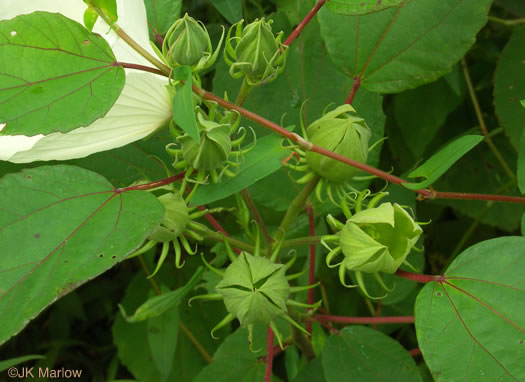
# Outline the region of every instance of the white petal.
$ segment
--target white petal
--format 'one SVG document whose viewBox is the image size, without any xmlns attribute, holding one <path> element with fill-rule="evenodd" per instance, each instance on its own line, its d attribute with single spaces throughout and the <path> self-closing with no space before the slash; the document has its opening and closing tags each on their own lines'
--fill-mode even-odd
<svg viewBox="0 0 525 382">
<path fill-rule="evenodd" d="M 147 136 L 171 117 L 171 103 L 166 87 L 167 79 L 150 73 L 126 69 L 126 84 L 120 96 L 113 107 L 106 115 L 89 126 L 76 129 L 66 134 L 54 133 L 47 136 L 39 135 L 33 137 L 19 136 L 0 136 L 0 160 L 7 160 L 17 163 L 25 163 L 40 160 L 65 160 L 83 157 L 98 152 L 122 146 Z M 20 14 L 31 13 L 37 10 L 60 13 L 76 21 L 81 23 L 86 6 L 82 0 L 2 0 L 0 11 L 0 20 L 12 18 Z M 117 0 L 118 23 L 125 32 L 152 54 L 154 50 L 150 47 L 145 7 L 142 0 Z M 108 42 L 112 48 L 118 61 L 152 66 L 113 32 L 100 18 L 94 27 L 94 31 L 102 35 Z"/>
<path fill-rule="evenodd" d="M 15 163 L 25 163 L 40 160 L 65 160 L 84 157 L 93 153 L 120 147 L 148 136 L 171 117 L 171 108 L 169 95 L 165 86 L 168 81 L 150 73 L 129 73 L 124 90 L 113 107 L 104 118 L 98 120 L 89 126 L 78 128 L 66 134 L 58 133 L 53 133 L 41 139 L 29 150 L 17 153 L 8 160 Z M 0 137 L 0 149 L 4 138 L 13 138 L 11 137 Z"/>
<path fill-rule="evenodd" d="M 14 154 L 21 150 L 28 150 L 32 148 L 38 141 L 44 137 L 43 135 L 32 136 L 34 137 L 20 136 L 0 136 L 0 160 L 8 161 Z M 2 125 L 0 123 L 0 128 Z"/>
<path fill-rule="evenodd" d="M 83 15 L 87 7 L 82 0 L 1 0 L 3 4 L 0 10 L 0 20 L 9 19 L 13 18 L 20 14 L 31 13 L 38 10 L 52 12 L 58 12 L 71 19 L 83 24 Z M 145 6 L 143 0 L 117 0 L 118 25 L 133 39 L 150 53 L 155 54 L 149 43 L 148 27 Z M 99 18 L 93 30 L 103 36 L 111 46 L 118 61 L 152 66 L 149 62 L 136 52 L 113 32 L 105 22 Z"/>
</svg>

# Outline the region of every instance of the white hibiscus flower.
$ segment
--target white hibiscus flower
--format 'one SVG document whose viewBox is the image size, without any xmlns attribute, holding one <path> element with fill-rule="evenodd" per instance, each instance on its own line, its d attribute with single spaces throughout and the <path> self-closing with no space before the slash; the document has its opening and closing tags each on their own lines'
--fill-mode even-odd
<svg viewBox="0 0 525 382">
<path fill-rule="evenodd" d="M 67 133 L 52 133 L 47 135 L 25 136 L 21 135 L 11 136 L 0 136 L 0 160 L 18 163 L 24 163 L 42 160 L 64 160 L 84 157 L 94 153 L 123 146 L 149 135 L 171 117 L 171 102 L 166 86 L 168 80 L 164 77 L 149 73 L 126 68 L 126 82 L 122 92 L 113 106 L 106 115 L 88 126 L 75 129 Z M 81 23 L 86 6 L 81 0 L 2 0 L 2 6 L 0 10 L 0 20 L 5 20 L 36 11 L 58 12 L 69 18 Z M 145 6 L 142 0 L 117 0 L 118 24 L 134 40 L 153 55 L 155 54 L 150 46 Z M 110 45 L 118 61 L 152 66 L 112 31 L 108 32 L 109 26 L 99 18 L 92 31 L 105 38 Z M 0 130 L 6 125 L 0 123 Z"/>
</svg>

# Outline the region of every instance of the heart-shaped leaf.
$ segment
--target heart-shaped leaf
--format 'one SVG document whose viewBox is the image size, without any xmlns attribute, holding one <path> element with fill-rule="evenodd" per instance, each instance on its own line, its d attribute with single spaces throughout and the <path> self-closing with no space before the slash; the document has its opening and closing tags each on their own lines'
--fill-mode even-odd
<svg viewBox="0 0 525 382">
<path fill-rule="evenodd" d="M 363 86 L 372 91 L 383 93 L 395 93 L 433 81 L 442 75 L 450 71 L 452 66 L 459 60 L 474 43 L 476 34 L 486 22 L 488 10 L 493 0 L 418 0 L 404 2 L 400 6 L 364 16 L 348 16 L 336 14 L 322 8 L 318 14 L 322 34 L 332 59 L 347 76 L 360 79 Z"/>
<path fill-rule="evenodd" d="M 427 284 L 418 295 L 415 308 L 415 323 L 419 345 L 427 364 L 436 380 L 449 381 L 520 381 L 525 379 L 525 276 L 524 237 L 503 237 L 479 243 L 467 249 L 454 260 L 442 279 Z"/>
<path fill-rule="evenodd" d="M 41 167 L 7 175 L 0 180 L 0 247 L 2 251 L 0 259 L 0 344 L 19 331 L 44 308 L 60 297 L 110 268 L 136 249 L 160 223 L 164 214 L 163 208 L 153 195 L 143 191 L 118 191 L 103 177 L 93 172 L 72 166 L 59 165 Z"/>
<path fill-rule="evenodd" d="M 124 69 L 117 64 L 110 46 L 101 36 L 90 32 L 78 23 L 59 14 L 44 12 L 35 13 L 17 16 L 13 19 L 0 22 L 0 103 L 0 125 L 6 123 L 0 134 L 5 135 L 25 135 L 30 136 L 55 132 L 67 132 L 81 126 L 86 126 L 106 114 L 121 93 L 125 80 Z"/>
</svg>

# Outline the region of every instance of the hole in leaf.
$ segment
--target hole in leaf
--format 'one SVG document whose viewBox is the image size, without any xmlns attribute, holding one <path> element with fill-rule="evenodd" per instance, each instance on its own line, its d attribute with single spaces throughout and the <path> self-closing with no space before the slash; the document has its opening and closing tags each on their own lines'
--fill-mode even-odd
<svg viewBox="0 0 525 382">
<path fill-rule="evenodd" d="M 17 32 L 13 30 L 13 31 L 10 32 L 11 37 L 12 36 L 16 36 L 17 34 Z"/>
<path fill-rule="evenodd" d="M 100 255 L 99 253 L 99 258 L 103 258 L 104 256 L 102 252 Z"/>
<path fill-rule="evenodd" d="M 90 43 L 90 40 L 87 40 L 83 41 L 83 44 L 86 45 Z"/>
<path fill-rule="evenodd" d="M 437 294 L 436 292 L 437 296 L 441 296 L 442 295 L 441 292 L 437 292 Z"/>
<path fill-rule="evenodd" d="M 39 233 L 35 233 L 34 236 L 34 238 L 38 239 L 39 237 L 40 239 L 40 234 Z"/>
</svg>

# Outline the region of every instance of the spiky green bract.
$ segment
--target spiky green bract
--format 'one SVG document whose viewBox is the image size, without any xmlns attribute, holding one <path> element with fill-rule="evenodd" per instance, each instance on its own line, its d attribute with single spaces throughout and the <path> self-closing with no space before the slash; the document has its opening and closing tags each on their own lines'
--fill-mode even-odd
<svg viewBox="0 0 525 382">
<path fill-rule="evenodd" d="M 224 34 L 224 30 L 216 50 L 214 54 L 209 35 L 206 28 L 203 23 L 192 18 L 186 13 L 183 17 L 177 20 L 170 28 L 167 33 L 162 46 L 162 53 L 168 65 L 172 68 L 179 66 L 186 65 L 190 66 L 193 72 L 199 72 L 213 65 L 219 52 Z"/>
<path fill-rule="evenodd" d="M 272 81 L 284 70 L 287 52 L 286 47 L 281 44 L 282 32 L 275 36 L 272 31 L 271 22 L 266 22 L 263 18 L 255 20 L 242 29 L 243 20 L 233 25 L 230 29 L 228 33 L 225 51 L 225 60 L 230 67 L 230 73 L 232 77 L 237 78 L 245 76 L 250 86 L 255 86 Z M 231 37 L 232 31 L 235 31 L 235 36 Z"/>
<path fill-rule="evenodd" d="M 150 239 L 160 242 L 164 242 L 172 240 L 182 235 L 190 220 L 189 211 L 186 203 L 179 192 L 172 193 L 167 193 L 157 198 L 161 202 L 165 209 L 165 214 L 161 226 L 159 227 L 151 234 Z"/>
<path fill-rule="evenodd" d="M 391 274 L 396 272 L 418 240 L 422 232 L 421 228 L 399 204 L 383 203 L 379 207 L 361 210 L 349 218 L 340 233 L 340 244 L 344 257 L 344 266 L 349 270 L 371 273 L 383 272 Z"/>
<path fill-rule="evenodd" d="M 177 141 L 181 143 L 182 155 L 186 164 L 198 170 L 207 171 L 214 170 L 223 166 L 224 162 L 228 159 L 232 148 L 232 142 L 230 137 L 231 129 L 231 125 L 226 123 L 218 123 L 210 120 L 206 120 L 200 112 L 197 119 L 200 131 L 200 142 L 196 141 L 186 134 L 177 138 Z"/>
<path fill-rule="evenodd" d="M 286 303 L 291 291 L 285 275 L 285 265 L 274 263 L 264 257 L 257 257 L 243 252 L 226 270 L 222 281 L 217 284 L 216 291 L 223 296 L 224 301 L 227 311 L 236 317 L 240 321 L 242 328 L 257 323 L 264 323 L 269 324 L 274 318 L 286 315 L 287 311 Z"/>
<path fill-rule="evenodd" d="M 371 131 L 366 124 L 365 120 L 353 114 L 357 111 L 350 105 L 342 105 L 332 111 L 327 113 L 320 118 L 309 125 L 306 131 L 306 134 L 310 142 L 331 151 L 362 163 L 366 163 L 368 152 L 368 146 L 371 135 Z M 313 171 L 327 180 L 336 183 L 347 181 L 359 172 L 359 169 L 349 166 L 346 164 L 316 153 L 308 151 L 306 155 L 307 163 Z"/>
</svg>

